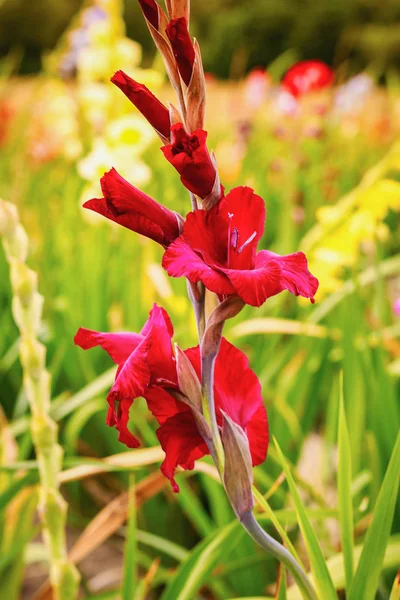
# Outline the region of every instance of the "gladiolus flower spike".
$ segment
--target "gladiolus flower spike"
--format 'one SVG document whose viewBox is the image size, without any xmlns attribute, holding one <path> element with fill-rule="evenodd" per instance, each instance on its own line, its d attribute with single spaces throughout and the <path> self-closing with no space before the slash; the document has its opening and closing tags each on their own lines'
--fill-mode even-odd
<svg viewBox="0 0 400 600">
<path fill-rule="evenodd" d="M 155 305 L 140 333 L 106 333 L 80 328 L 75 337 L 75 344 L 84 349 L 101 346 L 117 365 L 114 383 L 107 397 L 108 407 L 107 424 L 118 429 L 118 439 L 129 448 L 140 446 L 140 430 L 135 437 L 130 426 L 131 408 L 136 398 L 142 397 L 158 423 L 157 436 L 166 456 L 160 469 L 171 482 L 174 491 L 180 491 L 174 476 L 178 466 L 190 471 L 197 460 L 210 453 L 217 468 L 233 510 L 251 537 L 287 566 L 306 599 L 315 600 L 316 595 L 302 569 L 288 551 L 262 529 L 253 517 L 252 467 L 265 461 L 269 440 L 268 423 L 258 378 L 250 368 L 246 356 L 221 336 L 225 321 L 236 316 L 245 304 L 259 307 L 270 297 L 286 290 L 314 301 L 319 281 L 309 272 L 305 255 L 301 252 L 283 256 L 256 248 L 264 233 L 266 211 L 263 200 L 248 187 L 237 187 L 226 194 L 219 177 L 216 159 L 206 146 L 207 132 L 203 130 L 205 99 L 204 75 L 198 43 L 192 41 L 189 34 L 189 0 L 166 0 L 167 15 L 155 0 L 139 0 L 152 37 L 164 60 L 169 78 L 178 96 L 179 110 L 171 105 L 169 109 L 145 87 L 120 70 L 115 73 L 111 81 L 123 92 L 157 132 L 163 144 L 162 152 L 179 174 L 182 183 L 190 193 L 193 211 L 183 218 L 129 183 L 113 168 L 101 178 L 102 197 L 89 200 L 84 206 L 127 228 L 160 244 L 164 248 L 163 266 L 171 277 L 186 277 L 190 283 L 188 287 L 198 326 L 199 345 L 185 350 L 172 346 L 173 326 L 165 309 Z M 328 80 L 331 74 L 313 70 L 312 89 Z M 298 73 L 291 93 L 298 95 L 305 87 Z M 285 85 L 290 86 L 290 71 L 285 78 Z M 205 303 L 210 294 L 217 295 L 211 302 Z"/>
</svg>

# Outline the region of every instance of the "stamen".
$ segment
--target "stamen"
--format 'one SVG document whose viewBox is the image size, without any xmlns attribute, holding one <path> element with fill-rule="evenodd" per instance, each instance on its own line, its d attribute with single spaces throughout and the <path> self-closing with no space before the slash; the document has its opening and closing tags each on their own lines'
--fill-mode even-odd
<svg viewBox="0 0 400 600">
<path fill-rule="evenodd" d="M 257 234 L 257 233 L 255 230 L 251 235 L 240 247 L 237 252 L 239 254 L 253 241 Z"/>
<path fill-rule="evenodd" d="M 231 235 L 230 244 L 233 249 L 236 250 L 238 246 L 239 237 L 239 233 L 237 228 L 233 228 Z"/>
</svg>

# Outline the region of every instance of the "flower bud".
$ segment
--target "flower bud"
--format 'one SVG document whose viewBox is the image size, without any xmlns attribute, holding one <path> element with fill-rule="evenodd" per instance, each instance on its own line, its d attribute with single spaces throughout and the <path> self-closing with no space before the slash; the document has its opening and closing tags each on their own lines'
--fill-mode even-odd
<svg viewBox="0 0 400 600">
<path fill-rule="evenodd" d="M 195 59 L 195 53 L 188 29 L 188 23 L 185 17 L 181 17 L 176 19 L 172 19 L 169 23 L 166 29 L 166 33 L 171 44 L 172 50 L 177 63 L 179 72 L 186 86 L 189 86 L 192 77 L 193 67 Z"/>
<path fill-rule="evenodd" d="M 160 137 L 163 143 L 168 143 L 170 139 L 170 128 L 171 124 L 169 111 L 152 93 L 147 87 L 137 82 L 120 70 L 115 73 L 110 81 L 115 84 L 127 97 L 147 120 Z"/>
<path fill-rule="evenodd" d="M 175 343 L 175 355 L 179 389 L 186 397 L 194 408 L 201 412 L 202 406 L 201 384 L 193 367 L 190 361 L 184 352 Z"/>
<path fill-rule="evenodd" d="M 222 435 L 221 437 L 225 455 L 224 482 L 225 488 L 233 509 L 239 520 L 248 512 L 252 510 L 254 504 L 252 490 L 253 477 L 252 472 L 252 461 L 249 446 L 248 439 L 243 429 L 238 425 L 222 410 L 223 418 Z"/>
</svg>

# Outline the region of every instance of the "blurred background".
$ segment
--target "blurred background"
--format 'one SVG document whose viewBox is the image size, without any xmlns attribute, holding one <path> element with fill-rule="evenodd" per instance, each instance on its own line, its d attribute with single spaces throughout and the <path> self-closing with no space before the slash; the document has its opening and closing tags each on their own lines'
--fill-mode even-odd
<svg viewBox="0 0 400 600">
<path fill-rule="evenodd" d="M 343 372 L 354 481 L 351 492 L 356 514 L 356 544 L 363 541 L 400 425 L 399 391 L 400 363 L 400 2 L 396 0 L 301 0 L 193 0 L 191 32 L 200 41 L 207 78 L 209 147 L 215 150 L 222 181 L 228 190 L 236 185 L 251 185 L 267 204 L 267 226 L 261 246 L 282 254 L 303 250 L 321 285 L 314 305 L 285 293 L 269 300 L 260 310 L 248 307 L 226 326 L 226 337 L 248 353 L 251 365 L 260 377 L 272 432 L 293 466 L 305 504 L 314 511 L 313 523 L 326 556 L 335 566 L 340 549 L 336 509 L 337 431 L 339 404 L 339 374 Z M 184 280 L 169 280 L 160 265 L 162 253 L 156 245 L 81 209 L 84 201 L 100 195 L 99 178 L 111 167 L 166 206 L 185 215 L 190 203 L 176 172 L 163 159 L 158 138 L 132 105 L 108 80 L 120 68 L 165 100 L 176 102 L 136 1 L 94 0 L 82 4 L 74 0 L 0 0 L 0 197 L 16 206 L 29 240 L 28 265 L 37 272 L 39 289 L 45 300 L 39 338 L 47 349 L 47 367 L 51 375 L 52 415 L 59 426 L 59 440 L 65 451 L 64 469 L 123 452 L 114 430 L 105 427 L 106 395 L 115 375 L 110 360 L 99 350 L 84 352 L 72 345 L 75 332 L 81 326 L 102 331 L 140 331 L 154 300 L 166 307 L 174 323 L 176 340 L 182 348 L 196 344 L 196 331 Z M 12 318 L 9 267 L 0 244 L 0 590 L 3 598 L 31 598 L 47 577 L 48 558 L 37 528 L 36 506 L 26 507 L 38 471 L 30 431 L 30 412 L 19 359 L 19 332 Z M 173 495 L 166 482 L 142 497 L 138 517 L 137 569 L 145 591 L 136 598 L 159 598 L 194 545 L 229 525 L 234 518 L 221 487 L 202 472 L 189 477 L 178 476 L 182 493 Z M 68 544 L 75 542 L 97 514 L 106 522 L 108 534 L 81 548 L 82 598 L 117 598 L 121 584 L 127 505 L 121 504 L 122 521 L 115 524 L 113 513 L 104 513 L 111 501 L 122 497 L 128 485 L 129 459 L 123 467 L 76 481 L 71 473 L 61 489 L 68 502 Z M 221 599 L 274 595 L 277 564 L 243 537 L 225 546 L 212 580 L 199 581 L 197 599 Z M 275 510 L 282 510 L 282 524 L 303 556 L 304 551 L 276 453 L 272 447 L 267 462 L 255 470 L 256 484 Z M 388 599 L 400 552 L 399 504 L 377 598 Z M 155 426 L 140 400 L 132 410 L 131 427 L 144 446 L 157 446 Z M 135 465 L 137 483 L 154 473 L 159 465 Z M 305 59 L 315 61 L 300 65 L 300 79 L 295 82 L 289 68 Z"/>
<path fill-rule="evenodd" d="M 221 78 L 240 77 L 254 67 L 268 65 L 288 48 L 294 50 L 298 59 L 318 58 L 334 66 L 342 65 L 345 61 L 352 73 L 374 63 L 384 74 L 386 68 L 400 66 L 400 4 L 398 0 L 338 0 L 334 2 L 323 0 L 316 5 L 309 0 L 255 0 L 250 3 L 245 3 L 239 0 L 209 0 L 192 4 L 192 34 L 201 41 L 205 70 Z M 22 72 L 27 73 L 36 72 L 40 69 L 42 54 L 54 48 L 61 35 L 83 4 L 77 0 L 39 0 L 33 3 L 28 0 L 2 0 L 0 7 L 0 52 L 4 54 L 17 45 L 23 50 Z M 133 0 L 123 2 L 127 35 L 141 44 L 144 52 L 144 63 L 149 64 L 155 53 L 151 38 L 148 34 L 138 3 Z"/>
</svg>

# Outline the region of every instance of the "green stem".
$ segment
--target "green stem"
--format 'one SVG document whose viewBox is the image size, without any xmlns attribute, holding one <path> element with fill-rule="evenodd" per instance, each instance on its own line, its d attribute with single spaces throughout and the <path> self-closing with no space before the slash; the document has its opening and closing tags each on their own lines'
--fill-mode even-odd
<svg viewBox="0 0 400 600">
<path fill-rule="evenodd" d="M 218 426 L 216 416 L 214 394 L 214 372 L 216 355 L 202 355 L 202 402 L 203 414 L 210 427 L 216 456 L 216 464 L 222 479 L 224 468 L 224 452 Z"/>
<path fill-rule="evenodd" d="M 274 556 L 289 570 L 298 586 L 305 600 L 318 600 L 316 593 L 303 570 L 292 555 L 288 551 L 288 550 L 273 538 L 266 533 L 256 520 L 252 512 L 248 512 L 241 518 L 241 523 L 249 535 L 263 548 L 269 552 Z"/>
</svg>

